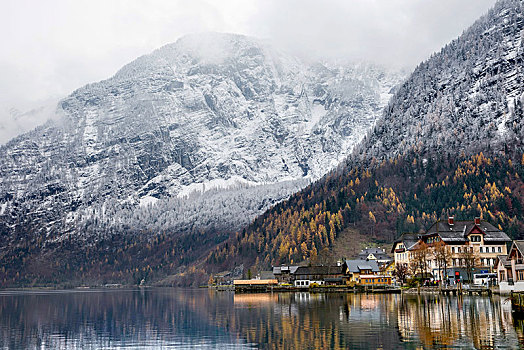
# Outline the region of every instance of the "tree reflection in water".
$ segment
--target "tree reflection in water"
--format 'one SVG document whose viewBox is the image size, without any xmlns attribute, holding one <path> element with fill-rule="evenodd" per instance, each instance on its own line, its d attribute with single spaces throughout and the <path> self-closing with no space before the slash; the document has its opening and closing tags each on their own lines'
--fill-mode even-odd
<svg viewBox="0 0 524 350">
<path fill-rule="evenodd" d="M 14 349 L 57 348 L 102 348 L 135 347 L 190 348 L 196 346 L 203 348 L 279 348 L 322 349 L 459 348 L 491 349 L 496 348 L 518 348 L 523 342 L 523 319 L 513 319 L 510 305 L 499 298 L 475 297 L 411 296 L 390 295 L 282 293 L 266 294 L 238 294 L 208 290 L 159 289 L 114 291 L 0 293 L 0 348 Z"/>
</svg>

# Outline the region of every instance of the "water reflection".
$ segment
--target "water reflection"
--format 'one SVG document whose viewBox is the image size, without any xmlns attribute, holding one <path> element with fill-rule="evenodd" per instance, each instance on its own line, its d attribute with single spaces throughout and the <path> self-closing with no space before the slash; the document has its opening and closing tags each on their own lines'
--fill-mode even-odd
<svg viewBox="0 0 524 350">
<path fill-rule="evenodd" d="M 151 289 L 152 290 L 113 291 L 0 293 L 0 347 L 6 349 L 177 348 L 235 348 L 355 349 L 438 348 L 515 349 L 524 343 L 524 321 L 512 317 L 510 305 L 499 298 L 383 295 L 287 293 L 261 294 L 238 294 L 201 290 Z"/>
</svg>

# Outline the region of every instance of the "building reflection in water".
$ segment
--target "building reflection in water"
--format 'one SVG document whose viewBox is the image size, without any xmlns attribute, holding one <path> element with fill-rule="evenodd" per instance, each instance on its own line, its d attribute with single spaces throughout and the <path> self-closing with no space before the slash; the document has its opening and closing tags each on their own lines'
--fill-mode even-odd
<svg viewBox="0 0 524 350">
<path fill-rule="evenodd" d="M 418 339 L 427 348 L 440 346 L 449 347 L 457 347 L 481 349 L 491 349 L 501 347 L 513 348 L 517 345 L 516 335 L 511 322 L 511 305 L 504 305 L 504 300 L 498 297 L 489 298 L 485 297 L 452 297 L 436 295 L 430 296 L 416 296 L 404 297 L 397 303 L 399 332 L 406 341 Z"/>
<path fill-rule="evenodd" d="M 513 318 L 510 304 L 499 298 L 477 297 L 410 296 L 369 294 L 324 294 L 296 293 L 238 294 L 209 290 L 151 289 L 149 290 L 81 292 L 0 294 L 0 348 L 13 349 L 47 349 L 148 347 L 159 348 L 254 348 L 273 349 L 288 348 L 311 349 L 387 349 L 395 348 L 426 349 L 438 348 L 515 349 L 524 344 L 524 320 Z"/>
<path fill-rule="evenodd" d="M 274 294 L 261 297 L 235 296 L 235 307 L 245 307 L 248 301 L 250 311 L 236 310 L 233 317 L 237 317 L 240 331 L 248 343 L 263 344 L 265 348 L 305 348 L 360 349 L 399 348 L 461 348 L 474 349 L 517 348 L 524 328 L 524 322 L 518 323 L 516 333 L 513 324 L 510 304 L 498 297 L 448 297 L 436 295 L 417 296 L 348 294 L 319 294 L 297 293 L 295 294 Z"/>
</svg>

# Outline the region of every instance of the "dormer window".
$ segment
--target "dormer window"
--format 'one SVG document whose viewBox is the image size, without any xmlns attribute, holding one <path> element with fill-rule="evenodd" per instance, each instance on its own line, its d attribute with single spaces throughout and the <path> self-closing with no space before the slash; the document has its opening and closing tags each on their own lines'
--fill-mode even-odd
<svg viewBox="0 0 524 350">
<path fill-rule="evenodd" d="M 470 241 L 473 242 L 481 242 L 481 236 L 479 235 L 473 235 L 471 236 L 470 237 Z"/>
</svg>

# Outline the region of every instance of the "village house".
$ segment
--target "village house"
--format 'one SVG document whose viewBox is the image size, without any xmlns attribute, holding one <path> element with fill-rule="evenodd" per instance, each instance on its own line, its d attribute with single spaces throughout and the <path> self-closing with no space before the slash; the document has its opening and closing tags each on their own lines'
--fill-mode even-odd
<svg viewBox="0 0 524 350">
<path fill-rule="evenodd" d="M 446 276 L 456 279 L 469 280 L 472 274 L 480 272 L 489 272 L 493 270 L 498 255 L 505 255 L 507 251 L 506 244 L 512 241 L 505 233 L 489 223 L 478 218 L 471 221 L 457 221 L 452 216 L 446 221 L 436 221 L 425 233 L 420 235 L 416 244 L 412 245 L 409 236 L 406 244 L 404 240 L 400 240 L 395 243 L 393 249 L 395 253 L 395 263 L 405 263 L 416 270 L 417 264 L 416 260 L 420 258 L 422 250 L 427 249 L 423 254 L 423 261 L 424 271 L 417 271 L 422 274 L 429 273 L 436 279 L 443 280 Z"/>
<path fill-rule="evenodd" d="M 274 266 L 273 269 L 273 274 L 278 281 L 279 284 L 291 284 L 293 283 L 295 278 L 294 275 L 295 271 L 297 270 L 299 266 L 291 266 L 284 265 L 280 266 Z"/>
<path fill-rule="evenodd" d="M 361 275 L 359 284 L 361 285 L 368 286 L 378 286 L 391 285 L 392 280 L 391 276 L 381 275 Z"/>
<path fill-rule="evenodd" d="M 507 255 L 499 255 L 495 264 L 500 291 L 501 294 L 505 294 L 514 291 L 524 291 L 524 240 L 517 240 L 513 242 Z"/>
<path fill-rule="evenodd" d="M 323 285 L 341 285 L 346 283 L 345 269 L 346 271 L 345 265 L 339 265 L 335 266 L 301 266 L 296 269 L 294 273 L 294 286 L 306 288 L 312 284 Z"/>
<path fill-rule="evenodd" d="M 375 285 L 386 284 L 391 284 L 391 277 L 381 272 L 382 270 L 376 260 L 367 260 L 356 259 L 350 260 L 339 261 L 335 267 L 334 265 L 328 266 L 280 266 L 274 267 L 272 272 L 279 284 L 289 284 L 301 288 L 307 288 L 314 284 L 321 286 L 334 285 L 361 284 Z M 360 276 L 366 276 L 365 281 Z M 392 262 L 387 266 L 392 266 Z"/>
<path fill-rule="evenodd" d="M 419 240 L 419 234 L 415 233 L 403 233 L 394 243 L 390 252 L 394 254 L 393 258 L 394 258 L 395 265 L 404 264 L 408 265 L 410 261 L 409 256 L 409 250 L 414 247 Z"/>
<path fill-rule="evenodd" d="M 346 260 L 345 263 L 347 279 L 347 282 L 351 283 L 360 284 L 362 276 L 371 276 L 380 274 L 380 269 L 377 261 L 373 260 L 366 261 L 364 260 L 357 259 L 355 260 Z"/>
<path fill-rule="evenodd" d="M 389 263 L 394 260 L 387 254 L 386 254 L 385 250 L 380 248 L 367 248 L 361 251 L 358 256 L 357 258 L 361 260 L 376 260 L 380 267 L 381 266 L 389 264 Z"/>
<path fill-rule="evenodd" d="M 392 277 L 394 276 L 395 268 L 395 261 L 392 260 L 386 265 L 381 266 L 381 274 L 385 275 L 386 276 Z"/>
</svg>

